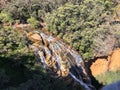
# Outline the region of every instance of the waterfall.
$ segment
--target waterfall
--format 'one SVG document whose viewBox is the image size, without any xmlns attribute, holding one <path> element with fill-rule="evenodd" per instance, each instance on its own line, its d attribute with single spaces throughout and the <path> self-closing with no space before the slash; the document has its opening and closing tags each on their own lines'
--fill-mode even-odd
<svg viewBox="0 0 120 90">
<path fill-rule="evenodd" d="M 50 35 L 45 34 L 41 32 L 35 31 L 33 31 L 29 33 L 28 32 L 27 37 L 29 41 L 30 39 L 31 43 L 29 43 L 29 47 L 33 49 L 35 54 L 37 58 L 37 59 L 45 69 L 48 68 L 52 69 L 53 72 L 60 77 L 65 77 L 69 76 L 76 82 L 80 84 L 80 86 L 84 88 L 84 90 L 92 90 L 91 87 L 92 87 L 90 79 L 87 73 L 86 74 L 84 63 L 80 54 L 74 50 L 70 48 L 69 47 L 69 46 L 64 43 L 60 40 L 55 39 L 55 38 Z"/>
<path fill-rule="evenodd" d="M 77 78 L 76 79 L 75 75 L 72 75 L 74 74 L 70 72 L 70 74 L 74 80 L 80 84 L 85 90 L 90 90 L 90 89 L 87 85 Z"/>
</svg>

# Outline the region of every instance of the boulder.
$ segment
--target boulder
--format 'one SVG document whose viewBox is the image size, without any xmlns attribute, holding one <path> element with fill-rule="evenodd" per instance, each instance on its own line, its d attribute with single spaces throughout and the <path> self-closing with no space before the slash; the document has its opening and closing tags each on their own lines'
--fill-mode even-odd
<svg viewBox="0 0 120 90">
<path fill-rule="evenodd" d="M 39 34 L 31 32 L 30 31 L 27 35 L 28 39 L 29 39 L 33 42 L 42 41 L 42 39 Z"/>
</svg>

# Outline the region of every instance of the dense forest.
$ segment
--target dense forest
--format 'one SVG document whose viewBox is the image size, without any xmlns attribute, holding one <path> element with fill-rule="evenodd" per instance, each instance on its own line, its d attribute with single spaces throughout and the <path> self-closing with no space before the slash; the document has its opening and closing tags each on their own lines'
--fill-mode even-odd
<svg viewBox="0 0 120 90">
<path fill-rule="evenodd" d="M 67 86 L 67 85 L 63 80 L 59 80 L 51 78 L 38 64 L 35 59 L 34 54 L 33 56 L 33 51 L 28 49 L 26 40 L 25 36 L 20 33 L 15 31 L 13 27 L 16 23 L 23 24 L 30 24 L 33 26 L 29 28 L 26 30 L 31 31 L 37 29 L 41 30 L 43 28 L 42 26 L 41 28 L 40 23 L 45 23 L 47 24 L 43 27 L 54 36 L 59 38 L 79 52 L 83 58 L 84 61 L 87 62 L 95 57 L 106 56 L 110 54 L 114 49 L 119 48 L 120 48 L 120 1 L 118 0 L 0 0 L 0 90 L 66 90 L 72 88 Z M 77 90 L 79 88 L 73 88 L 73 90 Z M 107 84 L 110 82 L 106 81 L 104 82 L 109 82 L 105 84 Z"/>
</svg>

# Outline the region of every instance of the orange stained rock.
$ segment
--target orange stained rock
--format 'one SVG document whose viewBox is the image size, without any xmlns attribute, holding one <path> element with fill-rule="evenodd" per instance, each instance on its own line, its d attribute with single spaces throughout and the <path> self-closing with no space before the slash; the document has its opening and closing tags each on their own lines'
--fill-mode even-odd
<svg viewBox="0 0 120 90">
<path fill-rule="evenodd" d="M 64 77 L 68 76 L 69 72 L 69 69 L 65 69 L 67 70 L 61 72 L 63 77 Z"/>
<path fill-rule="evenodd" d="M 41 46 L 37 43 L 33 43 L 32 46 L 36 46 L 34 47 L 41 49 Z"/>
<path fill-rule="evenodd" d="M 111 54 L 112 55 L 109 55 L 107 59 L 103 58 L 103 59 L 98 58 L 94 63 L 92 63 L 91 67 L 90 67 L 92 75 L 95 77 L 98 75 L 99 75 L 108 71 L 115 71 L 120 70 L 120 49 L 118 49 L 114 50 Z"/>
<path fill-rule="evenodd" d="M 57 72 L 58 76 L 61 76 L 62 72 L 61 74 L 61 70 L 58 70 Z"/>
<path fill-rule="evenodd" d="M 30 31 L 27 35 L 28 39 L 29 39 L 33 42 L 39 41 L 43 41 L 42 40 L 39 34 L 31 32 Z"/>
<path fill-rule="evenodd" d="M 53 64 L 51 60 L 50 61 L 50 56 L 48 55 L 46 55 L 46 65 L 47 63 L 48 67 L 52 67 L 52 63 Z"/>
<path fill-rule="evenodd" d="M 44 46 L 47 46 L 45 47 L 49 46 L 49 42 L 43 38 Z"/>
<path fill-rule="evenodd" d="M 120 49 L 116 49 L 113 53 L 111 57 L 111 60 L 109 68 L 110 71 L 115 71 L 119 69 L 120 69 Z"/>
<path fill-rule="evenodd" d="M 108 69 L 108 61 L 105 59 L 97 59 L 92 65 L 90 68 L 93 76 L 96 76 L 100 74 L 105 73 Z"/>
<path fill-rule="evenodd" d="M 15 23 L 14 27 L 17 28 L 23 28 L 30 27 L 32 25 L 30 24 L 23 24 Z"/>
</svg>

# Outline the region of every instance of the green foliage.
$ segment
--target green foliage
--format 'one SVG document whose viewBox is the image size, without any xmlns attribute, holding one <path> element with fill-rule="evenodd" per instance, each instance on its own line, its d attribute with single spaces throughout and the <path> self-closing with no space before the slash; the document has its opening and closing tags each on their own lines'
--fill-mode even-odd
<svg viewBox="0 0 120 90">
<path fill-rule="evenodd" d="M 119 19 L 120 21 L 119 17 L 120 19 L 120 14 L 119 16 L 120 12 L 120 4 L 119 4 L 113 8 L 113 15 L 114 19 Z"/>
<path fill-rule="evenodd" d="M 109 84 L 117 81 L 120 80 L 120 70 L 116 71 L 113 71 L 115 72 L 111 71 L 107 72 L 104 74 L 103 74 L 96 76 L 96 79 L 101 83 L 105 85 L 108 85 Z"/>
<path fill-rule="evenodd" d="M 31 24 L 33 28 L 38 28 L 39 26 L 39 22 L 36 18 L 32 17 L 31 17 L 26 21 Z"/>
<path fill-rule="evenodd" d="M 52 78 L 45 72 L 41 68 L 39 64 L 40 63 L 35 62 L 35 59 L 33 55 L 31 56 L 28 52 L 28 54 L 20 56 L 19 55 L 19 54 L 15 55 L 20 57 L 19 58 L 11 57 L 11 56 L 6 58 L 4 57 L 0 57 L 0 82 L 1 80 L 0 85 L 0 90 L 28 90 L 30 88 L 33 90 L 57 90 L 55 89 L 60 90 L 68 90 L 68 88 L 66 84 L 61 80 L 56 79 Z M 29 68 L 28 66 L 29 64 Z M 36 69 L 33 69 L 34 68 Z"/>
<path fill-rule="evenodd" d="M 0 56 L 7 56 L 14 55 L 20 53 L 18 54 L 22 53 L 21 54 L 25 53 L 26 50 L 25 41 L 22 37 L 23 36 L 13 30 L 11 27 L 7 26 L 5 27 L 0 29 Z"/>
<path fill-rule="evenodd" d="M 60 1 L 54 0 L 46 0 L 48 1 L 40 0 L 21 0 L 23 1 L 19 0 L 9 0 L 11 1 L 7 1 L 3 2 L 6 4 L 1 4 L 3 3 L 2 1 L 0 2 L 1 6 L 0 11 L 4 11 L 9 13 L 11 14 L 13 19 L 16 20 L 18 20 L 19 18 L 20 22 L 25 23 L 26 23 L 27 19 L 31 17 L 31 16 L 36 18 L 41 21 L 41 19 L 42 21 L 44 17 L 47 12 L 50 12 L 56 9 L 60 6 L 63 5 L 68 2 L 71 3 L 75 4 L 79 4 L 83 1 L 81 0 L 58 0 Z"/>
<path fill-rule="evenodd" d="M 95 38 L 93 40 L 94 42 L 92 48 L 91 46 L 92 50 L 93 48 L 94 54 L 98 55 L 97 54 L 102 56 L 106 56 L 112 52 L 115 48 L 119 48 L 120 46 L 120 35 L 119 37 L 120 33 L 120 29 L 119 31 L 120 25 L 119 24 L 115 24 L 113 25 L 101 25 L 100 27 L 96 29 Z"/>
<path fill-rule="evenodd" d="M 13 22 L 13 20 L 10 14 L 8 13 L 1 12 L 0 15 L 0 21 L 3 23 L 9 23 L 11 25 Z"/>
<path fill-rule="evenodd" d="M 106 22 L 112 22 L 112 18 L 110 17 L 118 18 L 119 14 L 119 0 L 46 0 L 48 1 L 42 0 L 8 0 L 4 5 L 0 6 L 0 22 L 11 25 L 14 21 L 15 20 L 19 20 L 20 22 L 18 23 L 30 23 L 35 28 L 39 27 L 39 22 L 44 20 L 45 18 L 45 22 L 46 22 L 50 32 L 51 32 L 55 35 L 63 39 L 69 44 L 71 45 L 82 54 L 83 58 L 86 60 L 90 59 L 95 54 L 107 55 L 109 51 L 115 48 L 120 47 L 120 24 L 118 23 L 114 23 L 110 25 L 106 25 Z M 31 52 L 28 53 L 28 49 L 27 49 L 25 44 L 25 40 L 22 35 L 21 35 L 13 30 L 12 28 L 8 26 L 2 27 L 2 24 L 0 24 L 0 82 L 0 89 L 11 90 L 26 90 L 30 89 L 35 90 L 35 89 L 42 90 L 67 90 L 68 88 L 60 79 L 60 81 L 52 78 L 40 67 L 38 63 L 35 62 L 35 58 Z M 103 79 L 106 81 L 101 81 L 103 78 L 102 76 L 98 76 L 99 81 L 106 84 L 110 83 L 119 78 L 119 71 L 115 72 L 108 72 L 110 73 L 104 75 L 105 78 Z M 70 88 L 68 89 L 74 89 L 72 88 L 68 87 Z M 114 76 L 114 80 L 112 79 Z M 76 89 L 75 87 L 74 90 Z"/>
<path fill-rule="evenodd" d="M 7 3 L 2 10 L 2 11 L 7 12 L 11 14 L 13 19 L 16 20 L 20 20 L 20 22 L 25 23 L 27 22 L 27 19 L 31 17 L 31 16 L 36 18 L 41 21 L 41 19 L 42 21 L 46 12 L 50 12 L 54 9 L 58 7 L 55 7 L 60 4 L 58 3 L 53 3 L 57 1 L 56 0 L 53 2 L 49 1 L 37 0 L 21 0 L 23 1 L 17 0 L 11 0 L 11 2 Z"/>
<path fill-rule="evenodd" d="M 65 84 L 64 81 L 58 79 L 52 78 L 50 76 L 43 68 L 42 69 L 39 63 L 35 61 L 35 56 L 34 58 L 33 52 L 28 52 L 28 50 L 26 47 L 25 42 L 25 38 L 23 38 L 23 36 L 11 28 L 12 27 L 6 26 L 6 27 L 2 27 L 0 30 L 0 82 L 0 90 L 26 90 L 30 89 L 34 90 L 38 89 L 39 90 L 69 90 L 69 88 L 73 90 L 73 88 L 69 86 L 69 87 Z M 74 88 L 74 90 L 78 90 L 76 89 Z"/>
<path fill-rule="evenodd" d="M 96 28 L 99 28 L 99 24 L 100 25 L 104 23 L 105 23 L 105 19 L 104 19 L 106 16 L 111 14 L 110 9 L 113 5 L 113 3 L 112 1 L 96 0 L 85 0 L 81 3 L 83 4 L 76 4 L 76 5 L 68 3 L 58 8 L 57 10 L 47 14 L 46 17 L 47 26 L 48 26 L 50 32 L 54 33 L 56 35 L 61 36 L 62 34 L 62 38 L 68 43 L 73 45 L 82 55 L 84 59 L 88 59 L 93 56 L 93 49 L 90 48 L 92 47 L 94 40 L 94 35 L 96 32 Z"/>
<path fill-rule="evenodd" d="M 66 84 L 61 80 L 59 80 L 49 77 L 51 76 L 47 74 L 44 69 L 41 68 L 39 63 L 35 61 L 35 56 L 34 58 L 33 52 L 28 51 L 25 44 L 25 39 L 22 35 L 18 33 L 10 27 L 6 26 L 7 27 L 2 27 L 0 30 L 0 82 L 0 90 L 25 90 L 25 89 L 27 90 L 31 88 L 33 90 L 68 90 L 68 88 Z"/>
</svg>

